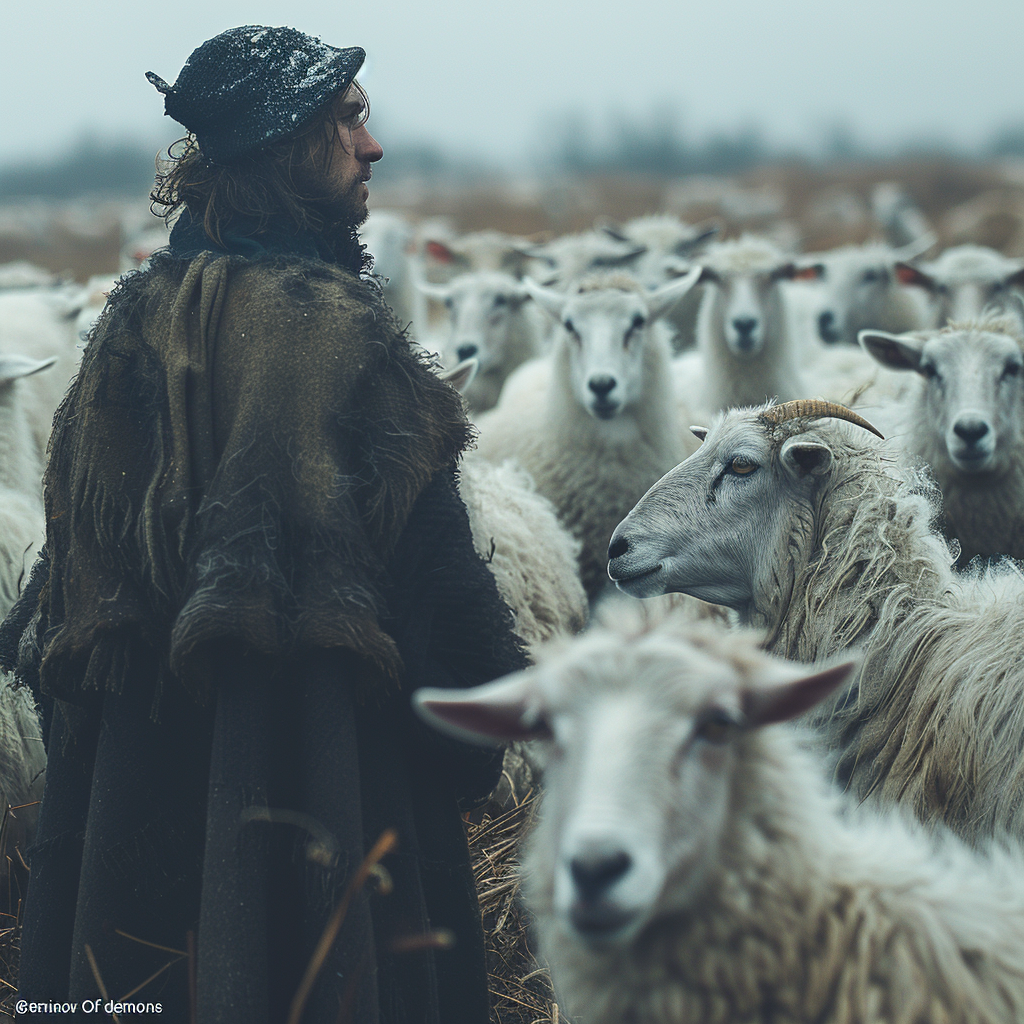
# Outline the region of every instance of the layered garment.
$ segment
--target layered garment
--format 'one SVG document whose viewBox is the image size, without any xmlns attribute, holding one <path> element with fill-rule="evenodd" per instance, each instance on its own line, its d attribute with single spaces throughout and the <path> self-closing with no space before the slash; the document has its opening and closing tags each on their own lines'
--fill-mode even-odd
<svg viewBox="0 0 1024 1024">
<path fill-rule="evenodd" d="M 411 713 L 408 694 L 421 685 L 470 686 L 522 667 L 524 657 L 489 572 L 475 552 L 455 481 L 456 461 L 471 436 L 457 395 L 436 377 L 398 331 L 374 284 L 322 260 L 266 253 L 250 259 L 204 251 L 188 260 L 167 253 L 117 288 L 88 345 L 79 376 L 56 418 L 47 477 L 47 557 L 6 624 L 7 655 L 47 708 L 48 772 L 25 912 L 20 993 L 29 1000 L 109 998 L 161 1003 L 165 1020 L 211 1022 L 282 1023 L 322 933 L 366 853 L 387 829 L 395 830 L 398 846 L 352 900 L 310 995 L 303 1022 L 483 1024 L 488 1013 L 482 936 L 459 805 L 484 797 L 499 777 L 500 757 L 433 736 Z"/>
</svg>

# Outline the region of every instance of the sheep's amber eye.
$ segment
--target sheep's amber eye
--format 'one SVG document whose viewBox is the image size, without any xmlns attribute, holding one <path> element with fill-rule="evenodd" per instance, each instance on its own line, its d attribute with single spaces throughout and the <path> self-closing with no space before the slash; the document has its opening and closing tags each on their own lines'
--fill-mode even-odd
<svg viewBox="0 0 1024 1024">
<path fill-rule="evenodd" d="M 754 471 L 757 467 L 757 463 L 751 461 L 742 457 L 735 457 L 731 462 L 729 467 L 732 472 L 738 475 L 747 475 Z"/>
<path fill-rule="evenodd" d="M 705 714 L 697 723 L 695 729 L 695 735 L 704 741 L 715 744 L 722 744 L 728 742 L 734 735 L 738 727 L 738 722 L 725 711 L 718 709 L 713 709 Z"/>
</svg>

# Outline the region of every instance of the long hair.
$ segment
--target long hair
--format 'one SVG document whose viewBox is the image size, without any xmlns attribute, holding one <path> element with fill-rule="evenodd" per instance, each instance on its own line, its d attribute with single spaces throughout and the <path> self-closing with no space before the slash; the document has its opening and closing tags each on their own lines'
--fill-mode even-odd
<svg viewBox="0 0 1024 1024">
<path fill-rule="evenodd" d="M 336 112 L 348 90 L 341 91 L 319 109 L 296 133 L 270 144 L 241 161 L 227 165 L 214 164 L 202 152 L 192 132 L 168 147 L 166 160 L 160 161 L 151 197 L 151 211 L 168 222 L 184 208 L 218 246 L 224 247 L 223 233 L 228 227 L 245 235 L 259 235 L 273 223 L 297 233 L 309 231 L 329 237 L 343 254 L 354 243 L 357 258 L 363 257 L 355 234 L 355 225 L 333 205 L 325 183 L 338 146 L 346 145 L 337 131 Z M 353 83 L 368 112 L 370 103 L 359 83 Z M 358 259 L 357 268 L 365 269 L 365 259 Z"/>
</svg>

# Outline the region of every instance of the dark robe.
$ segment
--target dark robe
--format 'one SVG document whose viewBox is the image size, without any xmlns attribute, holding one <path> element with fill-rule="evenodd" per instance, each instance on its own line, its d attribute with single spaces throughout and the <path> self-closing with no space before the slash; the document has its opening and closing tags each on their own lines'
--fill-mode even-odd
<svg viewBox="0 0 1024 1024">
<path fill-rule="evenodd" d="M 198 1021 L 281 1024 L 324 929 L 366 853 L 387 828 L 397 832 L 397 847 L 351 903 L 309 998 L 303 1022 L 485 1024 L 488 1014 L 483 938 L 459 807 L 486 796 L 500 773 L 500 757 L 436 737 L 412 715 L 408 695 L 419 686 L 470 686 L 524 666 L 524 657 L 489 572 L 473 549 L 467 515 L 456 490 L 455 462 L 471 436 L 458 399 L 401 337 L 375 286 L 343 267 L 286 253 L 286 244 L 244 258 L 204 251 L 190 259 L 166 254 L 120 285 L 90 340 L 79 376 L 56 418 L 47 476 L 47 558 L 6 623 L 6 655 L 47 706 L 48 768 L 24 921 L 19 995 L 29 1000 L 78 1000 L 129 995 L 132 1002 L 161 1002 L 163 1021 L 188 1021 L 192 985 Z"/>
</svg>

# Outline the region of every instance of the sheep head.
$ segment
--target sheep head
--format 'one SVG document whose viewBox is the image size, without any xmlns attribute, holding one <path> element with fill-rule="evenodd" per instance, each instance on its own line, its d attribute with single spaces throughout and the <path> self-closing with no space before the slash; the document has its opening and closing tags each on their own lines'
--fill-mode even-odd
<svg viewBox="0 0 1024 1024">
<path fill-rule="evenodd" d="M 737 610 L 750 621 L 791 587 L 798 562 L 806 556 L 814 542 L 821 498 L 839 475 L 851 443 L 837 426 L 818 422 L 819 416 L 849 419 L 849 411 L 829 403 L 797 402 L 779 406 L 732 410 L 718 417 L 710 429 L 696 428 L 704 443 L 694 454 L 655 483 L 613 533 L 609 548 L 609 574 L 620 590 L 639 598 L 678 591 Z"/>
<path fill-rule="evenodd" d="M 920 452 L 937 471 L 975 477 L 1000 477 L 1018 462 L 1024 435 L 1024 339 L 1012 319 L 991 317 L 986 320 L 951 325 L 943 330 L 900 335 L 877 331 L 861 331 L 860 342 L 869 354 L 888 369 L 917 372 L 921 379 L 913 414 L 915 435 Z"/>
<path fill-rule="evenodd" d="M 486 743 L 533 737 L 546 749 L 545 802 L 523 866 L 531 910 L 548 919 L 567 941 L 592 949 L 614 948 L 628 943 L 658 916 L 676 914 L 712 899 L 716 868 L 732 853 L 729 837 L 741 792 L 755 790 L 745 763 L 757 749 L 759 727 L 795 717 L 833 691 L 852 671 L 853 662 L 817 671 L 768 656 L 758 649 L 758 636 L 685 623 L 675 615 L 653 623 L 628 611 L 616 611 L 615 621 L 584 636 L 541 648 L 536 667 L 474 690 L 419 690 L 414 698 L 418 711 L 432 724 L 458 737 Z"/>
<path fill-rule="evenodd" d="M 584 279 L 570 292 L 560 292 L 539 285 L 527 278 L 525 284 L 534 299 L 562 328 L 559 356 L 568 360 L 570 384 L 574 398 L 592 417 L 607 421 L 635 407 L 644 393 L 645 362 L 648 354 L 651 325 L 666 314 L 696 283 L 701 269 L 695 267 L 688 275 L 649 292 L 632 279 L 621 275 L 601 276 Z"/>
<path fill-rule="evenodd" d="M 494 367 L 503 365 L 510 324 L 510 316 L 530 297 L 525 286 L 512 276 L 501 272 L 474 272 L 459 275 L 446 285 L 440 285 L 418 282 L 417 287 L 429 297 L 444 304 L 449 314 L 450 330 L 442 355 L 446 366 L 454 366 L 465 360 L 474 358 L 478 361 L 480 374 L 485 374 Z"/>
</svg>

